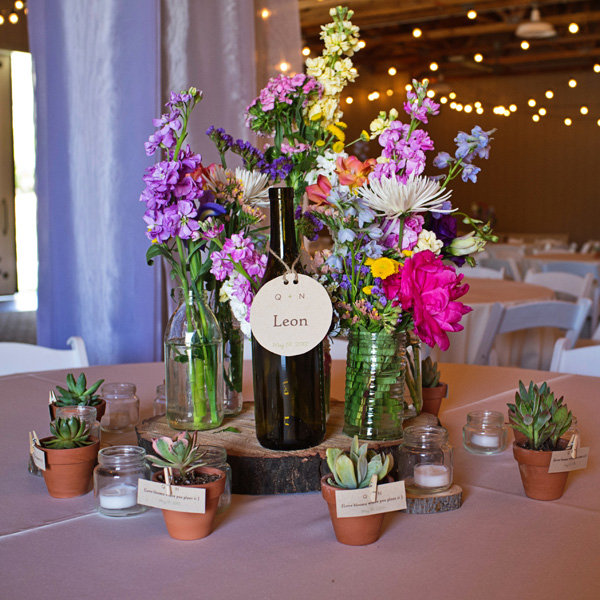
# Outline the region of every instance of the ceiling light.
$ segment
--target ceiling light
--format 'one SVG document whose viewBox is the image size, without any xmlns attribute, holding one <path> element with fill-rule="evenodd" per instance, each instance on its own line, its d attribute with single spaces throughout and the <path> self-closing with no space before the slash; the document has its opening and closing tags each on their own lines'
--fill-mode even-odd
<svg viewBox="0 0 600 600">
<path fill-rule="evenodd" d="M 480 108 L 482 105 L 480 101 L 476 101 L 475 100 L 474 105 L 476 108 Z"/>
<path fill-rule="evenodd" d="M 477 12 L 474 10 L 472 9 L 467 12 L 467 18 L 471 20 L 473 20 L 477 18 Z"/>
<path fill-rule="evenodd" d="M 473 109 L 473 107 L 469 104 L 468 104 L 464 106 L 464 112 L 467 113 L 471 113 Z"/>
<path fill-rule="evenodd" d="M 451 102 L 449 106 L 451 107 L 449 108 L 455 109 L 457 104 L 457 103 L 453 101 L 454 102 Z"/>
<path fill-rule="evenodd" d="M 308 47 L 304 47 L 302 50 L 302 55 L 305 56 L 309 56 L 310 54 L 310 48 Z"/>
<path fill-rule="evenodd" d="M 422 30 L 418 28 L 414 28 L 412 32 L 413 37 L 418 38 L 422 36 Z"/>
<path fill-rule="evenodd" d="M 581 114 L 583 115 L 587 115 L 589 111 L 587 106 L 581 106 L 580 111 Z"/>
<path fill-rule="evenodd" d="M 533 8 L 531 14 L 529 21 L 519 24 L 515 32 L 517 37 L 528 39 L 534 39 L 547 38 L 556 36 L 556 31 L 551 23 L 542 22 L 540 16 L 539 8 Z"/>
<path fill-rule="evenodd" d="M 600 126 L 600 119 L 597 120 L 597 125 Z"/>
<path fill-rule="evenodd" d="M 525 40 L 523 40 L 520 45 L 521 49 L 525 50 L 529 49 L 530 45 L 528 44 L 530 43 Z"/>
<path fill-rule="evenodd" d="M 538 112 L 541 116 L 545 116 L 547 114 L 547 110 L 543 107 L 540 107 L 538 111 Z"/>
<path fill-rule="evenodd" d="M 448 102 L 448 98 L 446 96 L 442 96 L 440 99 L 440 103 L 442 104 L 446 104 Z"/>
<path fill-rule="evenodd" d="M 456 108 L 457 112 L 458 110 L 459 112 L 463 110 L 463 105 L 459 103 L 457 103 L 455 108 Z"/>
<path fill-rule="evenodd" d="M 285 72 L 289 70 L 291 66 L 288 62 L 284 61 L 282 61 L 278 66 L 279 69 L 283 72 Z"/>
<path fill-rule="evenodd" d="M 8 19 L 11 24 L 15 24 L 18 22 L 19 18 L 17 14 L 13 12 L 9 14 Z"/>
<path fill-rule="evenodd" d="M 477 114 L 483 114 L 484 110 L 481 106 L 479 107 L 477 107 L 476 110 Z"/>
<path fill-rule="evenodd" d="M 435 96 L 435 91 L 432 89 L 428 89 L 426 93 L 427 97 L 432 98 Z"/>
<path fill-rule="evenodd" d="M 528 100 L 528 106 L 533 107 L 535 107 L 536 103 L 535 99 L 532 98 Z"/>
<path fill-rule="evenodd" d="M 541 117 L 537 114 L 535 114 L 532 116 L 532 120 L 535 122 L 539 122 L 540 118 Z"/>
<path fill-rule="evenodd" d="M 516 112 L 517 110 L 517 105 L 515 104 L 511 104 L 509 107 L 510 112 Z"/>
<path fill-rule="evenodd" d="M 578 33 L 579 29 L 579 27 L 577 23 L 573 22 L 569 24 L 568 29 L 569 33 L 574 34 Z"/>
<path fill-rule="evenodd" d="M 0 14 L 0 25 L 2 25 L 5 21 L 4 17 Z"/>
<path fill-rule="evenodd" d="M 593 67 L 594 72 L 599 73 L 600 73 L 600 64 L 596 63 Z"/>
<path fill-rule="evenodd" d="M 551 90 L 547 90 L 545 93 L 545 97 L 549 99 L 552 99 L 554 95 L 553 91 Z"/>
<path fill-rule="evenodd" d="M 14 6 L 16 10 L 20 10 L 24 8 L 24 2 L 21 0 L 16 0 L 14 4 Z"/>
<path fill-rule="evenodd" d="M 373 91 L 368 95 L 368 99 L 371 101 L 373 101 L 379 98 L 380 96 L 379 92 L 377 91 Z"/>
<path fill-rule="evenodd" d="M 574 79 L 570 79 L 568 83 L 569 87 L 574 88 L 577 86 L 577 81 Z"/>
<path fill-rule="evenodd" d="M 364 40 L 360 40 L 357 45 L 359 49 L 364 49 L 366 45 L 366 42 Z"/>
<path fill-rule="evenodd" d="M 429 66 L 429 69 L 432 71 L 437 71 L 439 67 L 438 63 L 434 62 L 431 62 Z"/>
<path fill-rule="evenodd" d="M 483 61 L 483 55 L 479 53 L 476 53 L 473 58 L 474 61 L 478 63 Z"/>
<path fill-rule="evenodd" d="M 345 100 L 347 104 L 352 104 L 353 102 L 353 98 L 352 96 L 348 96 Z"/>
<path fill-rule="evenodd" d="M 397 69 L 394 67 L 390 67 L 388 70 L 388 74 L 391 76 L 395 76 L 397 73 Z"/>
<path fill-rule="evenodd" d="M 386 95 L 388 96 L 392 96 L 394 93 L 393 89 L 389 89 L 386 91 Z"/>
<path fill-rule="evenodd" d="M 450 92 L 448 95 L 450 99 L 455 99 L 456 97 L 456 93 L 454 92 Z"/>
<path fill-rule="evenodd" d="M 260 14 L 260 15 L 262 18 L 266 20 L 267 19 L 270 17 L 271 13 L 267 8 L 263 8 Z"/>
<path fill-rule="evenodd" d="M 572 124 L 572 120 L 568 117 L 564 119 L 564 124 L 567 126 L 571 126 Z"/>
</svg>

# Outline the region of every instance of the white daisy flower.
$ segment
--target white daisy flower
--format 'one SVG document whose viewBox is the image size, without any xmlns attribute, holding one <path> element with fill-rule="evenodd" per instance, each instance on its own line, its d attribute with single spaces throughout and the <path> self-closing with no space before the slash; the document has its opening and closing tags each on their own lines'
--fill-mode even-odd
<svg viewBox="0 0 600 600">
<path fill-rule="evenodd" d="M 268 175 L 255 171 L 250 171 L 237 167 L 235 173 L 236 178 L 241 182 L 243 190 L 243 198 L 247 203 L 265 206 L 269 203 L 268 195 L 269 179 Z"/>
<path fill-rule="evenodd" d="M 367 184 L 358 189 L 358 193 L 364 200 L 366 205 L 382 216 L 390 218 L 400 218 L 411 213 L 428 212 L 450 213 L 457 209 L 442 209 L 443 203 L 449 199 L 452 192 L 442 188 L 439 182 L 422 176 L 410 177 L 405 184 L 397 181 L 395 177 L 391 178 L 383 177 L 379 180 L 373 179 Z"/>
</svg>

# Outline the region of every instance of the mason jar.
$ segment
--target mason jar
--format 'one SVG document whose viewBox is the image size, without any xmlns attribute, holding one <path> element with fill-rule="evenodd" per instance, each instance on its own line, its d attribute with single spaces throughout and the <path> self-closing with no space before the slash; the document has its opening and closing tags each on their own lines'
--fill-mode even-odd
<svg viewBox="0 0 600 600">
<path fill-rule="evenodd" d="M 225 510 L 229 505 L 231 501 L 232 473 L 231 468 L 227 461 L 227 452 L 225 448 L 220 446 L 205 445 L 200 447 L 206 452 L 203 457 L 205 462 L 204 466 L 216 468 L 225 472 L 226 476 L 226 480 L 225 489 L 220 498 L 218 507 L 219 511 Z"/>
<path fill-rule="evenodd" d="M 69 418 L 74 416 L 85 422 L 88 426 L 90 430 L 90 434 L 95 438 L 100 439 L 100 424 L 97 420 L 97 410 L 95 406 L 78 406 L 57 406 L 55 410 L 55 418 Z"/>
<path fill-rule="evenodd" d="M 94 494 L 97 510 L 101 513 L 108 516 L 127 516 L 144 512 L 148 507 L 137 503 L 137 495 L 138 479 L 151 479 L 151 470 L 146 460 L 146 451 L 138 446 L 124 446 L 107 447 L 100 450 L 98 456 L 98 464 L 94 470 Z"/>
<path fill-rule="evenodd" d="M 156 387 L 156 395 L 153 404 L 153 412 L 154 416 L 161 416 L 166 414 L 166 403 L 165 384 L 163 383 Z"/>
<path fill-rule="evenodd" d="M 404 439 L 399 451 L 399 476 L 404 480 L 406 490 L 415 494 L 424 495 L 433 494 L 447 490 L 451 487 L 453 479 L 453 451 L 448 441 L 448 432 L 444 427 L 429 425 L 417 425 L 408 427 L 404 431 Z"/>
<path fill-rule="evenodd" d="M 504 415 L 496 411 L 475 411 L 467 413 L 467 421 L 463 428 L 463 444 L 466 450 L 473 454 L 488 455 L 496 454 L 502 452 L 507 446 L 508 434 L 508 428 L 504 421 Z"/>
<path fill-rule="evenodd" d="M 136 386 L 132 383 L 121 382 L 117 383 L 105 383 L 101 389 L 101 396 L 106 402 L 106 410 L 101 422 L 101 427 L 103 431 L 119 433 L 133 430 L 139 419 L 139 400 L 136 394 Z"/>
</svg>

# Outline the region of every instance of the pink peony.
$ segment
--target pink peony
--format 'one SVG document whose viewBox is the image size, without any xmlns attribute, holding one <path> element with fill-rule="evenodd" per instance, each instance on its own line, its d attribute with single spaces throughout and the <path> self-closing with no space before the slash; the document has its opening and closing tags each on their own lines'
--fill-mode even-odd
<svg viewBox="0 0 600 600">
<path fill-rule="evenodd" d="M 396 304 L 400 303 L 403 310 L 412 312 L 415 325 L 415 330 L 419 338 L 432 347 L 437 343 L 441 350 L 446 350 L 449 346 L 448 331 L 456 332 L 463 329 L 459 322 L 464 314 L 471 312 L 471 308 L 456 300 L 468 292 L 469 286 L 461 283 L 464 276 L 455 272 L 454 268 L 443 264 L 442 259 L 430 251 L 426 250 L 415 254 L 404 262 L 404 266 L 396 276 L 387 278 L 382 284 L 386 298 Z"/>
</svg>

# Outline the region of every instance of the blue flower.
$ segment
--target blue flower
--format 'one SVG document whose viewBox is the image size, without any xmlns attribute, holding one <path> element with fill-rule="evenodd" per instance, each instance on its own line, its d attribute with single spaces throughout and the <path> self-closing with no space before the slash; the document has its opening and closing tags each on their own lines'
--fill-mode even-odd
<svg viewBox="0 0 600 600">
<path fill-rule="evenodd" d="M 364 227 L 364 225 L 373 221 L 375 217 L 375 213 L 371 209 L 367 208 L 361 208 L 358 214 L 358 219 L 359 227 Z"/>
<path fill-rule="evenodd" d="M 433 164 L 436 168 L 445 169 L 453 160 L 451 156 L 446 152 L 441 152 L 433 159 Z"/>
<path fill-rule="evenodd" d="M 328 266 L 337 271 L 341 271 L 343 267 L 343 265 L 341 257 L 337 255 L 331 255 L 325 261 Z"/>
<path fill-rule="evenodd" d="M 383 247 L 378 244 L 373 240 L 364 246 L 364 251 L 367 257 L 373 259 L 377 259 L 382 257 L 383 253 Z"/>
<path fill-rule="evenodd" d="M 356 238 L 356 233 L 349 229 L 343 228 L 339 230 L 338 236 L 338 240 L 340 243 L 353 242 Z"/>
<path fill-rule="evenodd" d="M 471 181 L 475 184 L 477 181 L 477 175 L 481 169 L 474 165 L 470 164 L 466 164 L 462 170 L 461 177 L 463 182 Z"/>
</svg>

